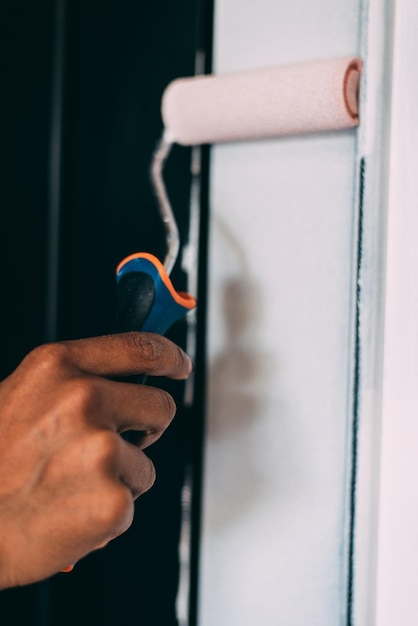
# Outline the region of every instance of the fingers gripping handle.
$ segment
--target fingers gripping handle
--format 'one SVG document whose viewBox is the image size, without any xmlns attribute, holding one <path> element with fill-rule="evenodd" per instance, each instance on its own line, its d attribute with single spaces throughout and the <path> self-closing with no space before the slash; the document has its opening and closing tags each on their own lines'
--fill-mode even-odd
<svg viewBox="0 0 418 626">
<path fill-rule="evenodd" d="M 166 271 L 160 261 L 152 255 L 145 253 L 138 253 L 123 260 L 117 268 L 117 311 L 116 328 L 117 332 L 134 331 L 144 331 L 164 334 L 172 324 L 182 317 L 196 306 L 196 300 L 188 294 L 176 292 Z M 127 440 L 135 443 L 138 433 L 127 432 L 122 436 Z M 60 571 L 66 573 L 73 571 L 75 564 L 70 564 Z M 136 379 L 138 383 L 145 383 L 145 376 Z"/>
<path fill-rule="evenodd" d="M 157 333 L 163 335 L 169 328 L 173 324 L 196 306 L 196 300 L 188 294 L 176 292 L 168 275 L 162 263 L 155 256 L 145 253 L 138 253 L 128 257 L 121 262 L 116 270 L 117 286 L 117 303 L 116 332 L 140 331 Z M 127 432 L 122 436 L 132 443 L 136 442 L 139 433 Z M 136 377 L 135 383 L 142 384 L 146 383 L 146 376 Z"/>
</svg>

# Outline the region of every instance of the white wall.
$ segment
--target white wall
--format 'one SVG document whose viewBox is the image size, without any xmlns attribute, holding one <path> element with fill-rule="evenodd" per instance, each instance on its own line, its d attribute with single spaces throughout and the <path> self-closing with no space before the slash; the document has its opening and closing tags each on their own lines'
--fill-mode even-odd
<svg viewBox="0 0 418 626">
<path fill-rule="evenodd" d="M 382 436 L 380 465 L 377 588 L 377 612 L 376 625 L 383 626 L 399 625 L 414 626 L 418 623 L 418 491 L 417 487 L 418 465 L 417 443 L 418 435 L 418 216 L 417 206 L 418 186 L 417 170 L 418 158 L 418 126 L 416 115 L 418 104 L 418 84 L 416 78 L 418 6 L 414 0 L 399 0 L 394 3 L 393 64 L 393 85 L 391 105 L 389 181 L 388 200 L 387 275 L 385 294 L 385 333 L 383 367 L 383 387 Z"/>
<path fill-rule="evenodd" d="M 199 626 L 334 626 L 344 623 L 346 608 L 347 499 L 348 487 L 353 356 L 355 228 L 356 146 L 357 130 L 222 146 L 213 148 L 211 189 L 208 431 L 205 453 L 205 486 Z M 215 22 L 215 73 L 356 54 L 359 50 L 360 0 L 291 0 L 217 0 Z"/>
</svg>

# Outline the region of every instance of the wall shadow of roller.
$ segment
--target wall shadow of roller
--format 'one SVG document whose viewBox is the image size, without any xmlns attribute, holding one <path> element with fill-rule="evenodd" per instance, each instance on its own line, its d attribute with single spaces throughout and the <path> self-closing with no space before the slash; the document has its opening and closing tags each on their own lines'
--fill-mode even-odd
<svg viewBox="0 0 418 626">
<path fill-rule="evenodd" d="M 234 248 L 234 255 L 239 257 L 239 269 L 223 283 L 218 313 L 224 327 L 224 339 L 221 352 L 209 363 L 208 415 L 206 431 L 207 445 L 216 459 L 217 466 L 223 473 L 216 482 L 216 497 L 223 505 L 208 508 L 210 528 L 214 531 L 232 524 L 249 511 L 257 508 L 259 500 L 268 492 L 269 486 L 259 467 L 259 456 L 253 445 L 254 432 L 260 428 L 260 418 L 264 409 L 263 391 L 272 385 L 271 372 L 278 370 L 273 365 L 273 355 L 264 352 L 258 345 L 258 329 L 262 321 L 262 310 L 259 285 L 249 274 L 246 261 L 239 249 L 239 244 L 224 224 L 217 220 L 217 226 L 221 228 L 223 237 L 229 248 Z M 236 453 L 231 454 L 231 440 Z M 280 419 L 280 407 L 278 407 L 278 419 Z"/>
</svg>

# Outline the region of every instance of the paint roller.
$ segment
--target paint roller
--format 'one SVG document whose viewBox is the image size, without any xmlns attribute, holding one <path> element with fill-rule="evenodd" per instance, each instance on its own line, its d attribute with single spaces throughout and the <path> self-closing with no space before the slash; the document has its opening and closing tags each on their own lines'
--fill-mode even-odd
<svg viewBox="0 0 418 626">
<path fill-rule="evenodd" d="M 358 58 L 343 58 L 310 63 L 214 76 L 203 76 L 175 80 L 165 90 L 162 101 L 162 116 L 169 140 L 187 146 L 232 141 L 257 139 L 328 130 L 337 130 L 354 127 L 358 124 L 358 92 L 361 64 Z"/>
<path fill-rule="evenodd" d="M 176 292 L 169 276 L 177 257 L 180 243 L 175 218 L 165 190 L 162 173 L 164 164 L 173 142 L 184 146 L 270 138 L 287 135 L 353 128 L 358 125 L 358 93 L 362 63 L 358 58 L 351 57 L 221 75 L 208 75 L 176 79 L 165 89 L 162 100 L 162 114 L 165 130 L 152 162 L 151 175 L 162 218 L 166 228 L 167 254 L 163 264 L 149 253 L 138 253 L 125 258 L 117 268 L 118 298 L 118 330 L 144 330 L 163 334 L 176 321 L 196 306 L 196 300 L 188 294 Z"/>
</svg>

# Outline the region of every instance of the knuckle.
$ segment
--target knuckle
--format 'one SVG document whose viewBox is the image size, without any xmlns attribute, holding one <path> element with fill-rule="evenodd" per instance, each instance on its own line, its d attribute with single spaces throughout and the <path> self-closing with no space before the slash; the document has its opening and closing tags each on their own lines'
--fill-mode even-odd
<svg viewBox="0 0 418 626">
<path fill-rule="evenodd" d="M 133 345 L 135 350 L 138 352 L 146 367 L 150 371 L 156 370 L 161 365 L 163 350 L 162 344 L 160 338 L 150 333 L 133 332 L 129 334 L 130 341 Z"/>
<path fill-rule="evenodd" d="M 95 523 L 107 533 L 113 536 L 125 531 L 131 525 L 133 517 L 133 503 L 132 496 L 126 488 L 120 484 L 112 483 L 107 486 L 102 500 L 96 510 L 96 518 Z"/>
<path fill-rule="evenodd" d="M 105 472 L 106 474 L 113 471 L 119 462 L 120 454 L 120 441 L 118 435 L 110 431 L 100 431 L 90 438 L 89 453 L 90 464 L 94 466 L 100 473 Z"/>
<path fill-rule="evenodd" d="M 58 367 L 61 367 L 68 363 L 69 357 L 68 349 L 65 344 L 56 342 L 58 343 L 49 343 L 40 345 L 35 348 L 26 356 L 25 361 L 35 365 L 38 369 L 50 371 L 54 370 Z"/>
<path fill-rule="evenodd" d="M 82 415 L 89 414 L 98 408 L 101 402 L 101 395 L 100 386 L 98 380 L 92 377 L 82 377 L 73 378 L 66 383 L 64 392 L 63 393 L 65 402 L 71 405 L 75 411 Z"/>
</svg>

